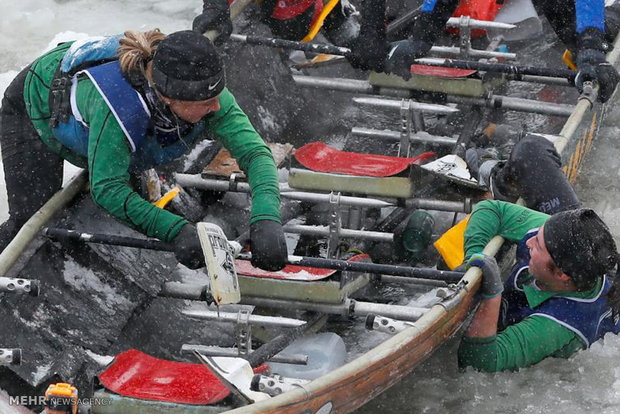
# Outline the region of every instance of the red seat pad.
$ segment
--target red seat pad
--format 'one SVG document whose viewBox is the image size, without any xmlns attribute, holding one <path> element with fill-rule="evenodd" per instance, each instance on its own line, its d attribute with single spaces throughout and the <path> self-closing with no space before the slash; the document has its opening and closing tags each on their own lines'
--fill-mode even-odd
<svg viewBox="0 0 620 414">
<path fill-rule="evenodd" d="M 236 260 L 235 263 L 237 274 L 247 276 L 276 279 L 280 279 L 300 281 L 315 281 L 324 279 L 336 273 L 336 270 L 330 269 L 325 269 L 293 265 L 286 265 L 282 270 L 273 272 L 263 270 L 252 266 L 249 260 Z M 352 261 L 357 261 L 370 258 L 367 254 L 358 254 L 347 260 Z"/>
<path fill-rule="evenodd" d="M 397 157 L 373 154 L 366 154 L 350 152 L 346 152 L 335 149 L 321 142 L 312 142 L 294 151 L 294 155 L 298 162 L 310 170 L 321 172 L 361 176 L 384 177 L 392 176 L 398 174 L 406 169 L 413 163 L 421 164 L 433 158 L 436 154 L 432 152 L 426 152 L 416 157 L 412 158 Z"/>
<path fill-rule="evenodd" d="M 163 401 L 171 403 L 198 405 L 205 405 L 217 403 L 229 395 L 229 391 L 211 372 L 208 368 L 201 364 L 170 361 L 156 358 L 134 349 L 130 349 L 116 356 L 112 363 L 99 377 L 99 382 L 109 390 L 126 397 L 148 400 Z M 256 368 L 255 372 L 264 371 L 264 366 Z"/>
<path fill-rule="evenodd" d="M 453 68 L 449 68 L 438 66 L 421 65 L 417 64 L 413 64 L 411 67 L 411 73 L 418 75 L 432 76 L 436 77 L 447 78 L 462 78 L 467 77 L 476 73 L 478 71 L 473 70 Z"/>
</svg>

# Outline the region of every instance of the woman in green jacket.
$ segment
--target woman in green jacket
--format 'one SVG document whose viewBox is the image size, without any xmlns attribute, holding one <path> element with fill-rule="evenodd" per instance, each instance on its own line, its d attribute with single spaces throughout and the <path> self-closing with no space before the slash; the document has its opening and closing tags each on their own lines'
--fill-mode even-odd
<svg viewBox="0 0 620 414">
<path fill-rule="evenodd" d="M 279 209 L 280 201 L 276 167 L 271 153 L 225 86 L 224 68 L 215 48 L 208 39 L 192 31 L 182 31 L 166 36 L 156 29 L 145 33 L 128 31 L 122 36 L 89 39 L 61 44 L 38 59 L 20 73 L 6 90 L 0 111 L 0 139 L 8 197 L 10 218 L 0 227 L 0 248 L 4 248 L 30 216 L 62 186 L 63 159 L 88 170 L 91 194 L 95 203 L 121 221 L 150 237 L 173 243 L 178 261 L 192 268 L 204 266 L 204 260 L 195 226 L 183 218 L 147 203 L 130 185 L 130 175 L 179 158 L 207 133 L 222 142 L 248 176 L 253 201 L 250 220 L 250 232 L 254 265 L 269 270 L 283 268 L 287 253 Z"/>
</svg>

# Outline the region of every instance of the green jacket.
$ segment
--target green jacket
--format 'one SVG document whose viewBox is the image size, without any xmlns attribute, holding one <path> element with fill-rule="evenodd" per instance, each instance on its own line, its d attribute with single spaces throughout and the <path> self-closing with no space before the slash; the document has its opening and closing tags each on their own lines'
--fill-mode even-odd
<svg viewBox="0 0 620 414">
<path fill-rule="evenodd" d="M 88 158 L 83 157 L 67 148 L 55 139 L 48 124 L 50 116 L 48 100 L 50 83 L 70 43 L 64 43 L 35 61 L 25 81 L 24 98 L 28 114 L 41 138 L 51 149 L 73 164 L 88 169 L 93 200 L 113 216 L 148 236 L 170 242 L 187 221 L 181 217 L 152 205 L 142 198 L 129 184 L 130 175 L 128 171 L 131 153 L 128 141 L 104 100 L 88 77 L 79 76 L 76 99 L 78 109 L 89 128 Z M 250 223 L 261 220 L 269 220 L 280 222 L 280 203 L 277 170 L 271 153 L 227 88 L 220 95 L 220 110 L 207 120 L 206 132 L 223 143 L 248 177 L 253 202 Z"/>
<path fill-rule="evenodd" d="M 529 316 L 494 336 L 486 338 L 475 338 L 463 337 L 458 352 L 459 367 L 471 366 L 482 371 L 493 372 L 507 370 L 514 370 L 534 364 L 548 357 L 568 357 L 577 351 L 588 347 L 573 331 L 550 319 L 540 316 Z M 477 204 L 473 211 L 465 233 L 465 253 L 466 261 L 472 254 L 480 252 L 495 235 L 499 235 L 512 242 L 519 242 L 529 230 L 540 227 L 550 217 L 543 213 L 510 203 L 499 201 L 485 201 Z M 516 282 L 523 286 L 529 306 L 534 307 L 554 296 L 567 296 L 579 298 L 594 298 L 600 289 L 600 281 L 593 289 L 583 292 L 555 292 L 541 291 L 527 285 L 533 278 L 528 272 L 522 272 Z"/>
</svg>

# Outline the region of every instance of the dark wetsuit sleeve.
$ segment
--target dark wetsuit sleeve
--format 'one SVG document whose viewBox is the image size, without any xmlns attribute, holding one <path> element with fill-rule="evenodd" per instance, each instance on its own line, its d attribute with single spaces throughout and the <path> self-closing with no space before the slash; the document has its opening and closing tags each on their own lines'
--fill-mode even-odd
<svg viewBox="0 0 620 414">
<path fill-rule="evenodd" d="M 237 161 L 238 165 L 247 175 L 250 187 L 252 199 L 252 205 L 250 223 L 261 220 L 269 220 L 280 222 L 280 199 L 277 170 L 271 151 L 260 136 L 254 129 L 246 115 L 238 105 L 232 94 L 225 88 L 220 97 L 220 104 L 221 108 L 209 121 L 208 128 L 225 147 Z"/>
<path fill-rule="evenodd" d="M 90 129 L 88 152 L 88 165 L 91 195 L 95 203 L 120 220 L 150 237 L 156 237 L 165 241 L 171 241 L 176 235 L 182 226 L 188 222 L 184 219 L 170 212 L 156 207 L 145 200 L 129 185 L 130 176 L 128 170 L 131 159 L 129 144 L 121 128 L 103 99 L 89 79 L 82 79 L 79 83 L 77 94 L 77 102 L 80 112 Z"/>
<path fill-rule="evenodd" d="M 495 372 L 507 370 L 514 370 L 534 364 L 550 356 L 567 358 L 575 352 L 586 347 L 576 334 L 569 329 L 548 318 L 540 316 L 531 316 L 518 323 L 509 327 L 498 335 L 486 338 L 471 338 L 464 336 L 461 341 L 458 352 L 458 359 L 459 367 L 464 368 L 470 366 L 478 370 L 489 372 Z"/>
<path fill-rule="evenodd" d="M 432 44 L 434 43 L 444 30 L 447 22 L 454 12 L 459 4 L 459 0 L 424 0 L 422 7 L 422 13 L 419 18 L 415 21 L 412 33 L 412 37 L 418 40 L 422 40 Z"/>
</svg>

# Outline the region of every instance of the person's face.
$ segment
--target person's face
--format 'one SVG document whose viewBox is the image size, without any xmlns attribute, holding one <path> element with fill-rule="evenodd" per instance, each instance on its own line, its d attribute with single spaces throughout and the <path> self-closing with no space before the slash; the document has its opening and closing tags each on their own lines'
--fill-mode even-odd
<svg viewBox="0 0 620 414">
<path fill-rule="evenodd" d="M 527 240 L 526 244 L 530 251 L 529 271 L 537 281 L 545 285 L 540 287 L 551 287 L 556 285 L 558 273 L 562 273 L 555 265 L 547 248 L 544 241 L 544 234 L 543 227 L 541 227 L 536 236 Z"/>
<path fill-rule="evenodd" d="M 218 96 L 202 101 L 185 101 L 168 98 L 164 98 L 164 102 L 166 102 L 171 110 L 180 118 L 191 123 L 197 123 L 205 116 L 210 113 L 219 111 L 220 107 L 219 100 L 219 94 Z"/>
</svg>

